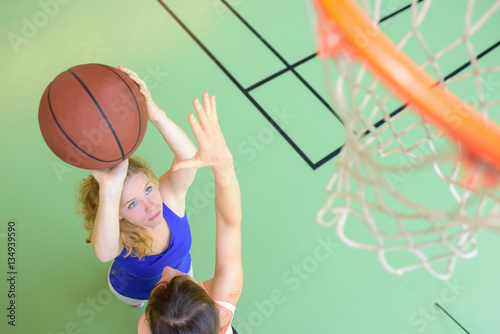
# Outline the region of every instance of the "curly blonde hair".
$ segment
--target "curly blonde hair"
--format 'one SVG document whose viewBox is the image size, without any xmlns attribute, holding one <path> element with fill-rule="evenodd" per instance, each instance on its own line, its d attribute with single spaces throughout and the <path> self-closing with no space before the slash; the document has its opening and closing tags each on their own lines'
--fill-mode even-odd
<svg viewBox="0 0 500 334">
<path fill-rule="evenodd" d="M 78 213 L 84 218 L 84 229 L 90 233 L 85 242 L 90 244 L 99 203 L 99 185 L 96 179 L 91 175 L 81 181 L 79 187 L 79 203 Z M 142 260 L 143 257 L 152 253 L 152 238 L 143 231 L 141 227 L 133 224 L 122 218 L 120 221 L 120 235 L 123 244 L 127 251 L 125 257 L 130 255 L 135 256 Z M 152 181 L 158 186 L 159 182 L 149 164 L 143 159 L 139 157 L 130 157 L 125 183 L 129 177 L 141 172 L 145 174 Z"/>
</svg>

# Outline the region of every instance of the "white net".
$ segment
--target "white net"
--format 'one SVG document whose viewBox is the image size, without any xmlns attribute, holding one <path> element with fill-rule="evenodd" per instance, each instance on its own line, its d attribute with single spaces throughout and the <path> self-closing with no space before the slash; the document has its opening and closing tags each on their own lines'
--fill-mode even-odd
<svg viewBox="0 0 500 334">
<path fill-rule="evenodd" d="M 333 106 L 343 118 L 346 133 L 345 144 L 339 156 L 335 171 L 326 188 L 329 198 L 318 214 L 318 222 L 323 225 L 335 225 L 342 241 L 352 247 L 376 251 L 380 262 L 389 272 L 400 274 L 422 267 L 438 278 L 445 279 L 451 277 L 457 258 L 471 258 L 477 254 L 475 236 L 483 227 L 500 230 L 500 192 L 492 184 L 491 167 L 463 158 L 466 152 L 459 145 L 424 120 L 395 96 L 363 64 L 344 55 L 335 54 L 323 62 Z M 391 40 L 439 83 L 444 85 L 456 95 L 472 106 L 486 118 L 500 124 L 500 34 L 500 1 L 471 1 L 440 0 L 410 1 L 398 8 L 394 8 L 394 1 L 359 1 L 359 3 Z M 318 13 L 321 30 L 321 47 L 325 50 L 338 41 L 338 35 Z M 396 11 L 399 15 L 387 16 Z"/>
</svg>

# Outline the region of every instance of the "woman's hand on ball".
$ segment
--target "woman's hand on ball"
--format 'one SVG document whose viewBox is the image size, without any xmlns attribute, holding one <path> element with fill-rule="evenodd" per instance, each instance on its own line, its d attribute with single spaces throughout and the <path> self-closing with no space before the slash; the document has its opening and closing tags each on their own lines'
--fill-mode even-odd
<svg viewBox="0 0 500 334">
<path fill-rule="evenodd" d="M 136 73 L 129 69 L 125 67 L 120 65 L 118 69 L 125 73 L 139 86 L 139 90 L 145 99 L 147 107 L 148 116 L 149 120 L 153 122 L 158 121 L 165 117 L 165 112 L 158 107 L 152 98 L 151 94 L 145 82 Z"/>
<path fill-rule="evenodd" d="M 100 187 L 107 189 L 113 189 L 121 192 L 127 173 L 129 161 L 130 160 L 126 159 L 115 166 L 109 168 L 96 170 L 87 170 L 92 174 L 99 184 Z"/>
</svg>

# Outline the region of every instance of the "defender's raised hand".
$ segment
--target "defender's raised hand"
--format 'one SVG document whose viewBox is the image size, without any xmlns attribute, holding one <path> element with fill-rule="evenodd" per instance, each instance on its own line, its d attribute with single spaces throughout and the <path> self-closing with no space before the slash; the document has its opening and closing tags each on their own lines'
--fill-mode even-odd
<svg viewBox="0 0 500 334">
<path fill-rule="evenodd" d="M 210 96 L 205 92 L 203 95 L 203 106 L 196 97 L 193 101 L 193 105 L 196 111 L 199 122 L 193 114 L 189 114 L 189 121 L 194 135 L 198 143 L 199 148 L 194 157 L 175 163 L 172 167 L 173 170 L 188 168 L 200 168 L 205 166 L 209 166 L 213 169 L 217 169 L 227 167 L 228 163 L 232 163 L 232 156 L 226 144 L 218 122 L 216 109 L 215 96 Z"/>
</svg>

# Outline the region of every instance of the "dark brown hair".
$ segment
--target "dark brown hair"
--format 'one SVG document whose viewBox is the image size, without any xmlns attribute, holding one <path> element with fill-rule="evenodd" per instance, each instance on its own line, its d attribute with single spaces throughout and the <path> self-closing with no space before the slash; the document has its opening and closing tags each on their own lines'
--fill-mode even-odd
<svg viewBox="0 0 500 334">
<path fill-rule="evenodd" d="M 153 290 L 145 312 L 146 318 L 151 330 L 152 334 L 161 334 L 165 333 L 174 334 L 219 334 L 219 313 L 215 303 L 205 290 L 194 281 L 190 279 L 185 275 L 177 275 L 169 282 L 160 282 Z"/>
</svg>

